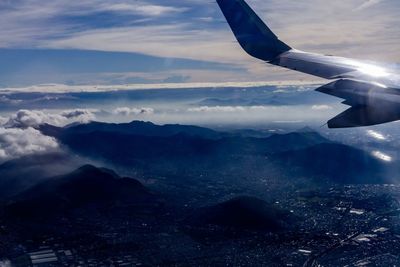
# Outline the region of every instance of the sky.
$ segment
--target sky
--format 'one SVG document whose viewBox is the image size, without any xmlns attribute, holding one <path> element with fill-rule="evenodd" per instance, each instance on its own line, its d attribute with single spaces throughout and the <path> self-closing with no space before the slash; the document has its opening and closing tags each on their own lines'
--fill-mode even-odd
<svg viewBox="0 0 400 267">
<path fill-rule="evenodd" d="M 98 84 L 102 85 L 125 84 L 229 82 L 283 81 L 292 80 L 315 80 L 315 78 L 275 68 L 246 55 L 236 42 L 215 1 L 211 0 L 86 0 L 76 1 L 54 0 L 0 0 L 0 83 L 0 87 L 18 87 L 50 83 L 73 85 Z M 400 34 L 397 28 L 399 24 L 400 3 L 395 0 L 340 0 L 336 1 L 316 0 L 293 1 L 285 0 L 248 0 L 248 2 L 281 39 L 295 48 L 308 51 L 392 63 L 400 62 L 400 53 L 398 46 Z"/>
<path fill-rule="evenodd" d="M 77 1 L 55 0 L 0 0 L 0 162 L 26 155 L 58 151 L 64 149 L 55 139 L 41 134 L 36 128 L 42 123 L 63 126 L 78 122 L 85 123 L 92 121 L 123 122 L 142 120 L 161 124 L 172 123 L 199 125 L 223 130 L 245 128 L 277 132 L 297 130 L 307 126 L 323 131 L 323 124 L 346 109 L 340 99 L 315 92 L 315 88 L 325 82 L 313 77 L 270 66 L 245 54 L 236 41 L 215 0 L 83 0 Z M 248 2 L 278 36 L 292 47 L 306 51 L 381 62 L 400 63 L 399 39 L 400 2 L 396 0 L 302 0 L 248 0 Z M 366 147 L 377 157 L 384 155 L 383 160 L 400 158 L 396 141 L 398 122 L 381 126 L 375 126 L 364 129 L 325 131 L 334 140 L 349 140 L 358 147 Z M 377 149 L 370 145 L 378 141 Z"/>
</svg>

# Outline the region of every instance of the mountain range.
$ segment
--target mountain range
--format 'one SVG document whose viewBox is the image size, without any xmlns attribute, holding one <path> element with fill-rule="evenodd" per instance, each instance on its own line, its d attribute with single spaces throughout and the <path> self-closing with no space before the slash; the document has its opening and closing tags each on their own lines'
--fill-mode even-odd
<svg viewBox="0 0 400 267">
<path fill-rule="evenodd" d="M 279 179 L 305 177 L 314 183 L 338 183 L 342 184 L 367 183 L 387 183 L 391 179 L 398 169 L 397 162 L 384 162 L 372 156 L 369 152 L 349 146 L 334 142 L 309 129 L 283 134 L 275 134 L 265 137 L 251 137 L 243 135 L 239 132 L 233 133 L 220 132 L 205 128 L 193 126 L 171 125 L 160 126 L 149 122 L 134 121 L 126 124 L 112 124 L 95 122 L 61 128 L 43 124 L 39 129 L 45 134 L 57 138 L 60 142 L 79 155 L 128 168 L 134 168 L 162 176 L 174 174 L 176 176 L 183 175 L 196 177 L 200 174 L 206 172 L 217 177 L 223 173 L 231 177 L 240 178 L 251 172 L 254 176 L 266 175 L 273 170 L 280 175 Z"/>
<path fill-rule="evenodd" d="M 274 257 L 278 251 L 283 259 L 289 255 L 303 258 L 300 248 L 318 252 L 322 244 L 333 244 L 357 231 L 366 232 L 365 218 L 398 213 L 398 200 L 387 192 L 397 190 L 395 186 L 368 186 L 363 184 L 397 183 L 398 162 L 380 160 L 367 151 L 332 141 L 309 128 L 287 133 L 275 134 L 267 130 L 219 131 L 195 126 L 173 125 L 158 125 L 148 122 L 135 121 L 130 123 L 116 124 L 95 122 L 57 127 L 45 124 L 37 128 L 44 134 L 56 138 L 63 152 L 46 154 L 42 153 L 11 160 L 0 165 L 0 252 L 14 258 L 16 249 L 35 248 L 54 243 L 57 251 L 64 247 L 84 254 L 90 259 L 103 258 L 107 260 L 116 255 L 131 255 L 150 266 L 176 265 L 177 261 L 171 260 L 171 255 L 180 260 L 183 255 L 191 255 L 191 259 L 215 257 L 217 251 L 222 259 L 227 257 L 226 251 L 232 250 L 228 256 L 234 259 L 239 251 L 249 253 L 242 255 L 268 255 L 268 259 Z M 396 229 L 390 216 L 387 221 L 373 220 L 377 227 L 372 229 Z M 184 266 L 210 265 L 208 261 L 199 263 L 183 262 Z M 246 256 L 243 265 L 275 265 L 270 263 L 248 264 Z M 271 259 L 278 266 L 285 265 L 284 261 Z M 392 231 L 376 234 L 377 240 Z M 339 233 L 335 237 L 326 233 Z"/>
</svg>

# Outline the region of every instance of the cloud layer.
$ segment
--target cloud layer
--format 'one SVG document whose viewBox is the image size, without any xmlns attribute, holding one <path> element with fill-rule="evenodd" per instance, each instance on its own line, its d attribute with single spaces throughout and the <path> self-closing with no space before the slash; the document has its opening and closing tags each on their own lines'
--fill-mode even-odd
<svg viewBox="0 0 400 267">
<path fill-rule="evenodd" d="M 4 117 L 0 117 L 0 161 L 3 161 L 22 156 L 40 153 L 52 152 L 60 149 L 58 142 L 54 138 L 43 135 L 40 131 L 36 129 L 39 125 L 46 123 L 58 126 L 62 126 L 75 121 L 81 122 L 81 123 L 90 121 L 95 119 L 95 114 L 96 110 L 86 109 L 76 109 L 74 110 L 66 110 L 58 112 L 54 112 L 34 110 L 20 110 L 10 116 L 8 119 Z"/>
<path fill-rule="evenodd" d="M 120 107 L 115 109 L 114 109 L 112 113 L 116 115 L 121 115 L 125 116 L 136 115 L 153 114 L 155 109 L 146 107 L 138 108 Z"/>
<path fill-rule="evenodd" d="M 93 93 L 104 92 L 129 91 L 134 90 L 161 89 L 190 89 L 197 88 L 195 89 L 214 88 L 249 88 L 267 86 L 277 86 L 277 88 L 297 87 L 297 90 L 309 90 L 309 86 L 322 85 L 321 81 L 313 81 L 313 82 L 301 80 L 282 80 L 278 81 L 263 81 L 259 82 L 255 81 L 245 82 L 212 82 L 190 83 L 179 83 L 145 84 L 135 84 L 113 85 L 72 85 L 54 84 L 36 85 L 25 87 L 20 87 L 16 88 L 12 87 L 2 88 L 1 92 L 6 94 L 21 93 L 76 93 L 89 92 Z M 47 96 L 51 101 L 51 95 Z M 11 99 L 6 102 L 12 101 Z M 284 92 L 283 88 L 281 91 Z"/>
<path fill-rule="evenodd" d="M 37 110 L 20 110 L 14 114 L 9 117 L 8 121 L 3 125 L 7 128 L 17 128 L 36 127 L 40 125 L 45 123 L 54 125 L 58 126 L 62 126 L 68 123 L 77 122 L 86 123 L 95 119 L 96 118 L 95 114 L 98 110 L 90 109 L 76 109 L 74 110 L 65 110 L 58 114 Z"/>
<path fill-rule="evenodd" d="M 39 131 L 31 127 L 25 129 L 9 128 L 4 128 L 0 127 L 0 160 L 5 160 L 26 155 L 38 153 L 48 152 L 57 150 L 60 147 L 55 139 L 47 136 L 42 135 Z"/>
</svg>

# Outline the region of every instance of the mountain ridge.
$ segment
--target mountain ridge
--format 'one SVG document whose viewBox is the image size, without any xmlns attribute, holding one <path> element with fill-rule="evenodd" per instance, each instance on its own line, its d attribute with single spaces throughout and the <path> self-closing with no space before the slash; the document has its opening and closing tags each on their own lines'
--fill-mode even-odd
<svg viewBox="0 0 400 267">
<path fill-rule="evenodd" d="M 152 123 L 135 121 L 127 124 L 118 124 L 96 123 L 76 126 L 66 129 L 60 129 L 56 138 L 70 149 L 78 154 L 112 163 L 122 167 L 137 168 L 147 171 L 154 170 L 154 174 L 163 176 L 171 174 L 184 173 L 188 175 L 197 176 L 206 170 L 215 175 L 221 173 L 240 178 L 250 171 L 254 176 L 268 175 L 271 169 L 278 170 L 281 176 L 300 178 L 307 177 L 314 183 L 336 183 L 345 184 L 376 183 L 380 184 L 389 182 L 390 175 L 394 173 L 396 162 L 386 163 L 375 158 L 368 152 L 346 145 L 334 142 L 309 128 L 304 128 L 294 132 L 279 134 L 272 134 L 266 137 L 251 137 L 217 132 L 206 128 L 176 125 L 158 126 Z M 147 131 L 148 127 L 158 131 Z"/>
</svg>

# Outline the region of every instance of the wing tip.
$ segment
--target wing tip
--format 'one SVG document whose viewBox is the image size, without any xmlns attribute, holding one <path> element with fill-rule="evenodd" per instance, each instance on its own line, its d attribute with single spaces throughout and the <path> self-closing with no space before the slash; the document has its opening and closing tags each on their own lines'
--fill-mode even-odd
<svg viewBox="0 0 400 267">
<path fill-rule="evenodd" d="M 256 58 L 266 61 L 271 61 L 281 54 L 292 49 L 292 48 L 280 40 L 278 38 L 251 8 L 244 0 L 216 0 L 229 25 L 242 48 L 250 55 Z"/>
</svg>

